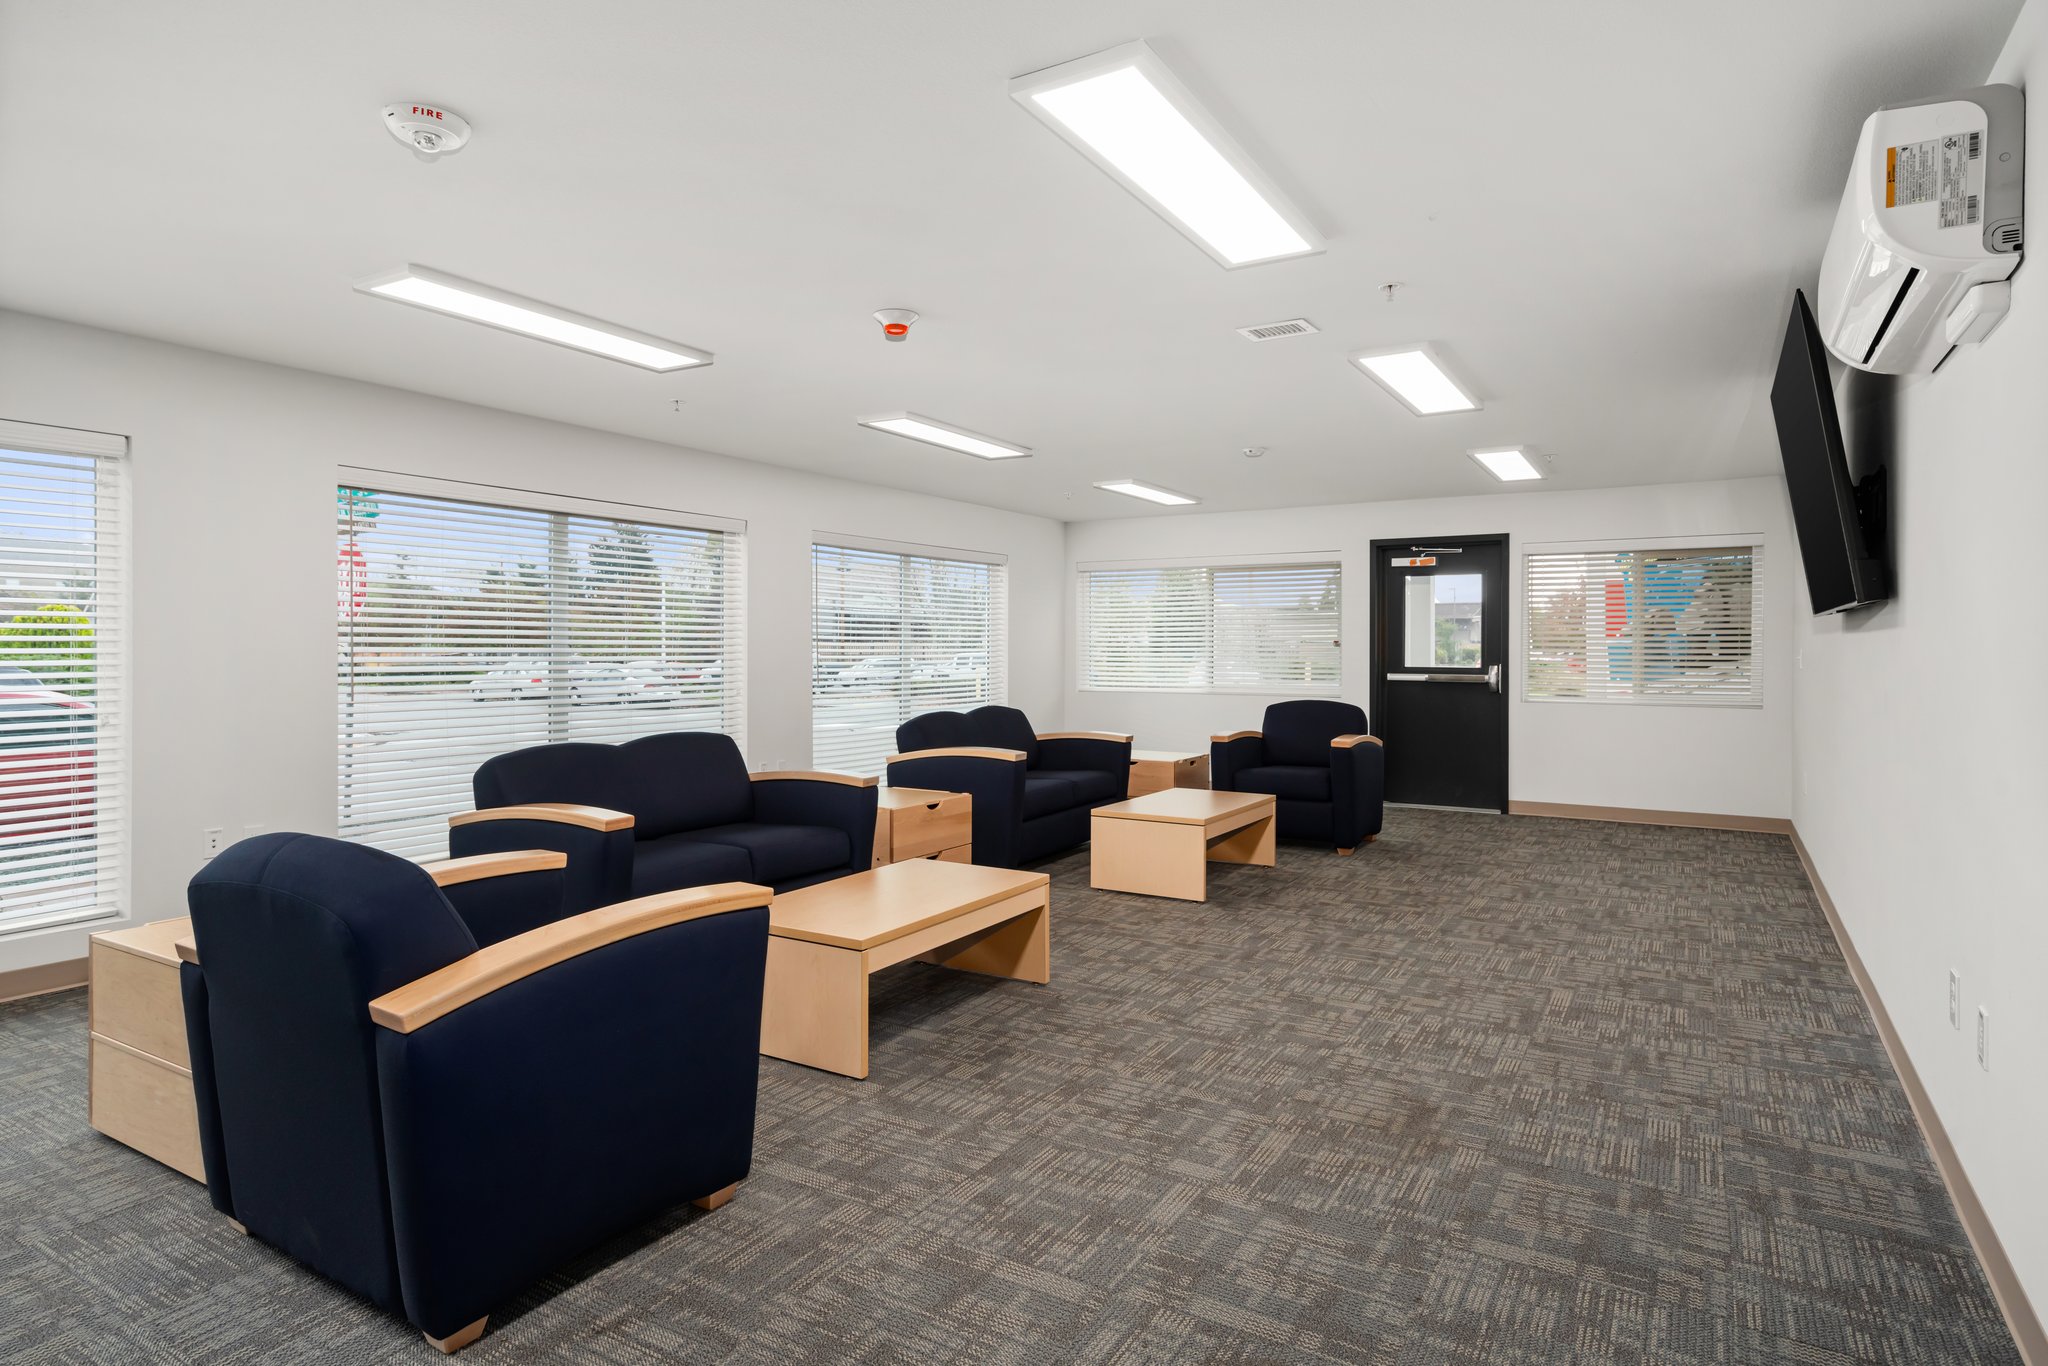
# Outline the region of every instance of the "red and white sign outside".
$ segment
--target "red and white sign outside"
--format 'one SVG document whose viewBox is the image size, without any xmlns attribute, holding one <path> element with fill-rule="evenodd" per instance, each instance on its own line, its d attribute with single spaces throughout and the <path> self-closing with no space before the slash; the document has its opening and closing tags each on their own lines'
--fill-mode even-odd
<svg viewBox="0 0 2048 1366">
<path fill-rule="evenodd" d="M 366 601 L 369 575 L 367 559 L 357 546 L 351 543 L 342 547 L 337 554 L 337 608 L 343 616 L 353 618 L 359 613 Z"/>
</svg>

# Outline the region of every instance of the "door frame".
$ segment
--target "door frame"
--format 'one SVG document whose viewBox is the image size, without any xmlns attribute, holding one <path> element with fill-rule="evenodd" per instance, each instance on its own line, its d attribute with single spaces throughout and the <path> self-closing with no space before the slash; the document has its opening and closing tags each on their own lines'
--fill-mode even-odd
<svg viewBox="0 0 2048 1366">
<path fill-rule="evenodd" d="M 1509 809 L 1512 779 L 1510 734 L 1516 673 L 1513 664 L 1513 650 L 1516 637 L 1513 593 L 1516 580 L 1513 563 L 1511 534 L 1505 532 L 1376 538 L 1369 542 L 1369 719 L 1384 716 L 1386 681 L 1382 662 L 1387 652 L 1386 627 L 1389 617 L 1385 599 L 1388 575 L 1384 574 L 1383 552 L 1437 543 L 1472 543 L 1497 542 L 1501 548 L 1504 589 L 1507 595 L 1503 631 L 1501 758 L 1503 814 Z"/>
</svg>

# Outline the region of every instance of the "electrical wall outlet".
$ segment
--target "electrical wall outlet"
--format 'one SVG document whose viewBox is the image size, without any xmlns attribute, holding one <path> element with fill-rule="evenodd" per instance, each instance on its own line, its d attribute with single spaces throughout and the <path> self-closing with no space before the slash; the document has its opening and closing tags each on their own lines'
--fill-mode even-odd
<svg viewBox="0 0 2048 1366">
<path fill-rule="evenodd" d="M 243 828 L 243 839 L 255 837 L 266 832 L 268 827 L 266 822 L 253 822 L 246 824 Z"/>
<path fill-rule="evenodd" d="M 224 846 L 224 830 L 220 827 L 207 827 L 202 830 L 202 858 L 210 859 L 220 853 Z"/>
<path fill-rule="evenodd" d="M 1949 1020 L 1952 1028 L 1960 1030 L 1962 1022 L 1962 1000 L 1960 974 L 1957 970 L 1950 970 L 1948 981 L 1948 1004 Z"/>
<path fill-rule="evenodd" d="M 1977 1013 L 1977 1057 L 1981 1070 L 1990 1071 L 1989 1048 L 1989 1008 L 1981 1005 Z"/>
</svg>

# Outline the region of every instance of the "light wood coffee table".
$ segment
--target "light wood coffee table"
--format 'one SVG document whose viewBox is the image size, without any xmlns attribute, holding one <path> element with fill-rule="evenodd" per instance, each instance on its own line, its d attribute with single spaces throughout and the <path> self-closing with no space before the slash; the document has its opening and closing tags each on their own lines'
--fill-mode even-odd
<svg viewBox="0 0 2048 1366">
<path fill-rule="evenodd" d="M 918 858 L 777 895 L 772 902 L 760 1049 L 763 1054 L 861 1079 L 869 1075 L 869 976 L 878 970 L 915 958 L 958 969 L 1043 984 L 1050 980 L 1049 877 L 1045 874 Z"/>
<path fill-rule="evenodd" d="M 1207 900 L 1207 864 L 1217 862 L 1275 866 L 1275 799 L 1272 795 L 1175 788 L 1096 808 L 1091 821 L 1091 886 L 1095 888 L 1198 901 Z"/>
</svg>

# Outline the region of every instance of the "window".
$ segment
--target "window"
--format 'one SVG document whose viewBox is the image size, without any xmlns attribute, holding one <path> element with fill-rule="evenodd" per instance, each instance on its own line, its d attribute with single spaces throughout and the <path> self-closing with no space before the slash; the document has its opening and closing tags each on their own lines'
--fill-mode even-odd
<svg viewBox="0 0 2048 1366">
<path fill-rule="evenodd" d="M 1526 556 L 1525 696 L 1529 699 L 1761 706 L 1759 546 L 1710 549 L 1571 551 Z"/>
<path fill-rule="evenodd" d="M 1484 576 L 1480 574 L 1440 574 L 1412 575 L 1405 579 L 1403 666 L 1409 669 L 1477 668 L 1481 661 L 1483 636 Z"/>
<path fill-rule="evenodd" d="M 1088 690 L 1137 691 L 1337 693 L 1340 682 L 1340 569 L 1333 563 L 1090 569 L 1080 574 L 1081 687 Z"/>
<path fill-rule="evenodd" d="M 122 914 L 126 866 L 125 601 L 122 573 L 125 439 L 0 421 L 0 934 Z"/>
<path fill-rule="evenodd" d="M 510 506 L 407 490 L 366 476 L 368 487 L 340 486 L 336 494 L 339 725 L 339 828 L 341 835 L 417 859 L 445 855 L 447 815 L 472 806 L 472 773 L 486 758 L 524 746 L 567 740 L 616 742 L 666 730 L 722 731 L 743 742 L 743 535 L 736 524 L 694 526 L 644 520 L 647 511 L 565 501 L 548 508 Z"/>
<path fill-rule="evenodd" d="M 965 709 L 1005 699 L 1006 582 L 1004 565 L 993 558 L 969 558 L 966 552 L 891 549 L 850 540 L 813 545 L 813 767 L 831 771 L 878 775 L 896 748 L 895 731 L 901 722 L 928 711 Z"/>
</svg>

